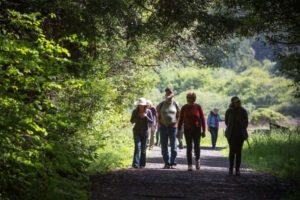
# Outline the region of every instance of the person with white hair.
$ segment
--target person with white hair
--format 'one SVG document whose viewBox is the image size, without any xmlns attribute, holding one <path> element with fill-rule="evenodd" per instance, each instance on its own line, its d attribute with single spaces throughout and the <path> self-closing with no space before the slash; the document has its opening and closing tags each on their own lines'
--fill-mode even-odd
<svg viewBox="0 0 300 200">
<path fill-rule="evenodd" d="M 207 123 L 208 131 L 210 132 L 211 136 L 212 148 L 215 149 L 216 147 L 217 139 L 218 137 L 219 123 L 221 120 L 220 116 L 218 112 L 219 110 L 216 108 L 214 108 L 210 113 L 207 118 Z"/>
<path fill-rule="evenodd" d="M 134 123 L 133 131 L 134 147 L 135 145 L 134 151 L 132 167 L 135 168 L 144 168 L 146 164 L 146 141 L 147 143 L 149 124 L 153 124 L 153 118 L 151 112 L 147 107 L 147 100 L 144 98 L 140 98 L 135 104 L 137 107 L 133 110 L 130 121 L 133 125 Z"/>
</svg>

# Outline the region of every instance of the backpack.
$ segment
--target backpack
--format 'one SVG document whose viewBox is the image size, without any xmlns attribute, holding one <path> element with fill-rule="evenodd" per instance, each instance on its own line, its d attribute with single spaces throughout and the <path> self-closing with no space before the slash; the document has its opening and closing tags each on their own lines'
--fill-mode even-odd
<svg viewBox="0 0 300 200">
<path fill-rule="evenodd" d="M 179 108 L 178 104 L 174 101 L 172 101 L 172 104 L 175 105 L 177 112 L 178 113 L 180 109 Z M 163 101 L 156 107 L 160 108 L 157 110 L 160 112 L 161 109 L 165 101 Z"/>
</svg>

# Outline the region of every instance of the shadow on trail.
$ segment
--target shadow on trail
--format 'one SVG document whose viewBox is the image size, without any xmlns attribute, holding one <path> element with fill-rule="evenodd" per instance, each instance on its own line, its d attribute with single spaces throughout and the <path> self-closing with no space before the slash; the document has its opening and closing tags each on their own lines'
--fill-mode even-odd
<svg viewBox="0 0 300 200">
<path fill-rule="evenodd" d="M 280 199 L 286 190 L 287 189 L 271 176 L 246 172 L 241 177 L 229 176 L 223 172 L 211 170 L 193 171 L 192 172 L 176 170 L 150 169 L 147 168 L 143 169 L 139 169 L 121 170 L 104 175 L 94 176 L 91 178 L 92 184 L 92 200 L 113 199 L 135 200 L 144 199 L 191 199 L 208 200 L 206 199 L 239 200 L 268 199 Z"/>
<path fill-rule="evenodd" d="M 202 167 L 217 167 L 228 168 L 228 159 L 225 159 L 227 158 L 217 156 L 212 158 L 213 157 L 206 156 L 202 156 L 200 160 L 201 166 Z M 163 161 L 161 157 L 152 157 L 147 159 L 147 163 L 162 163 Z M 176 161 L 178 165 L 187 165 L 187 159 L 185 158 L 177 158 Z"/>
<path fill-rule="evenodd" d="M 227 176 L 228 163 L 228 159 L 221 156 L 219 150 L 202 149 L 201 154 L 201 171 L 187 171 L 186 149 L 179 151 L 177 159 L 177 169 L 162 169 L 163 163 L 160 148 L 156 147 L 148 153 L 146 169 L 131 169 L 115 171 L 102 175 L 96 175 L 91 177 L 92 186 L 91 190 L 92 194 L 91 199 L 93 200 L 112 199 L 117 200 L 121 199 L 128 200 L 182 199 L 201 200 L 218 200 L 216 199 L 228 200 L 279 199 L 284 195 L 287 190 L 287 185 L 280 182 L 270 175 L 242 170 L 242 176 Z"/>
</svg>

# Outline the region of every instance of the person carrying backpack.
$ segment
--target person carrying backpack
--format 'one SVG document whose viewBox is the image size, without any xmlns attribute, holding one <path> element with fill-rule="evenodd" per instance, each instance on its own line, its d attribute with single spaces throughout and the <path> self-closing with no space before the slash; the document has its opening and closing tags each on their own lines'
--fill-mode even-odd
<svg viewBox="0 0 300 200">
<path fill-rule="evenodd" d="M 134 151 L 132 167 L 135 168 L 144 168 L 146 164 L 146 144 L 148 136 L 149 124 L 153 124 L 153 118 L 151 112 L 147 107 L 147 102 L 145 98 L 140 98 L 136 103 L 137 107 L 133 110 L 130 121 L 134 125 L 133 130 L 134 146 Z"/>
<path fill-rule="evenodd" d="M 165 100 L 158 105 L 157 108 L 158 119 L 160 136 L 162 155 L 165 164 L 163 168 L 166 169 L 170 169 L 168 168 L 175 169 L 176 167 L 176 163 L 177 149 L 176 140 L 177 128 L 177 124 L 179 116 L 179 108 L 177 104 L 173 99 L 174 95 L 171 89 L 166 87 L 165 92 Z M 168 140 L 170 140 L 171 152 L 171 156 L 169 156 L 168 145 Z"/>
<path fill-rule="evenodd" d="M 186 104 L 181 108 L 179 120 L 178 125 L 178 127 L 184 126 L 184 134 L 186 142 L 187 150 L 186 152 L 188 164 L 188 171 L 192 171 L 192 149 L 194 145 L 194 149 L 195 161 L 196 170 L 200 170 L 200 140 L 201 136 L 205 137 L 206 126 L 203 111 L 200 105 L 196 103 L 195 104 L 196 98 L 196 94 L 193 92 L 191 92 L 186 95 L 187 100 L 187 104 Z"/>
</svg>

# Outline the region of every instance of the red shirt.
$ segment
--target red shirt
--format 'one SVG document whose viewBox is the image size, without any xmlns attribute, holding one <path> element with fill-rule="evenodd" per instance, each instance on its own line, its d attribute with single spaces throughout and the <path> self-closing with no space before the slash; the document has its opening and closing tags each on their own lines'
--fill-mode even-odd
<svg viewBox="0 0 300 200">
<path fill-rule="evenodd" d="M 204 132 L 205 132 L 206 128 L 205 120 L 203 111 L 200 105 L 195 103 L 193 104 L 186 104 L 181 108 L 179 120 L 178 127 L 181 128 L 183 122 L 184 126 L 184 128 L 188 129 L 197 127 L 201 127 Z"/>
</svg>

